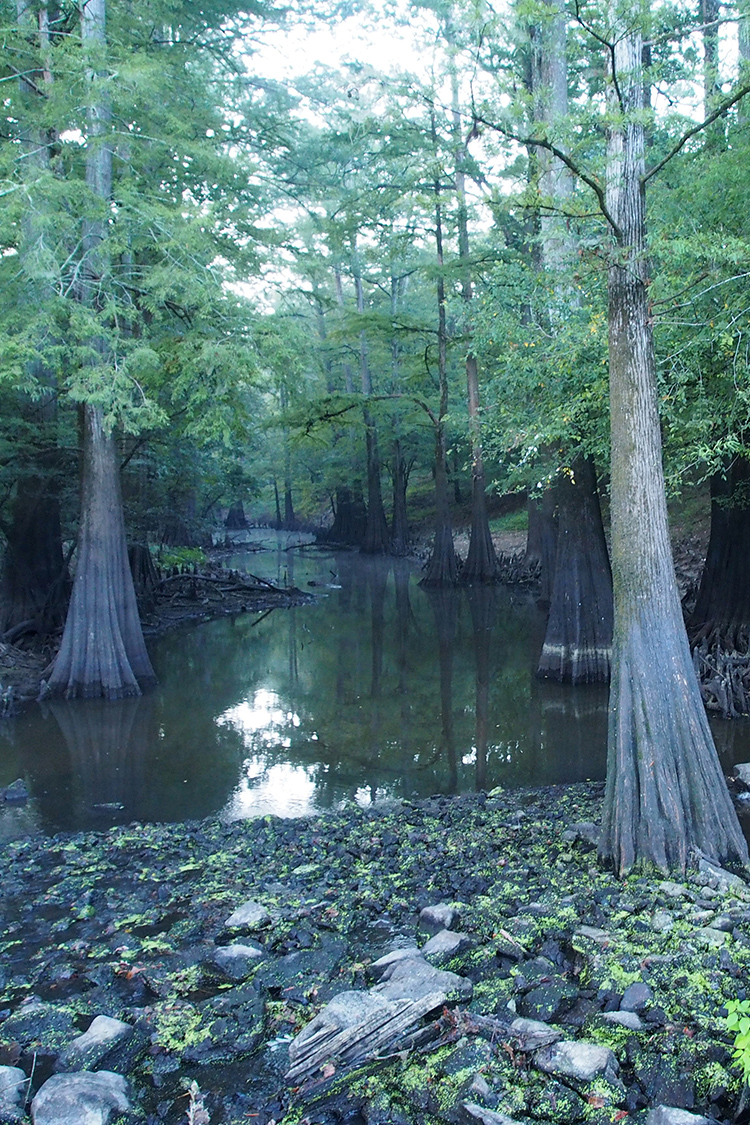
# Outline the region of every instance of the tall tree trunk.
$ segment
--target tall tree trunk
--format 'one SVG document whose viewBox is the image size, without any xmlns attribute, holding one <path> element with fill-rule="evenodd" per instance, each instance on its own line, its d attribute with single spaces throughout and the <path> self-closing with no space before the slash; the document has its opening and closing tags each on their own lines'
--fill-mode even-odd
<svg viewBox="0 0 750 1125">
<path fill-rule="evenodd" d="M 43 694 L 114 699 L 137 694 L 156 680 L 145 647 L 127 551 L 117 448 L 113 433 L 106 427 L 102 407 L 90 403 L 83 404 L 83 465 L 78 553 L 73 589 L 60 648 Z M 92 193 L 102 201 L 110 200 L 112 181 L 112 151 L 104 138 L 111 115 L 106 100 L 97 96 L 89 109 L 89 133 L 86 162 L 86 181 Z M 105 266 L 104 241 L 107 233 L 103 219 L 87 221 L 83 234 L 84 263 L 82 299 L 93 306 L 98 305 Z M 95 55 L 106 44 L 106 0 L 88 0 L 81 13 L 82 47 Z M 104 365 L 106 347 L 102 339 L 92 342 Z"/>
<path fill-rule="evenodd" d="M 745 457 L 737 457 L 724 474 L 718 473 L 711 478 L 711 526 L 707 554 L 695 607 L 690 617 L 689 628 L 692 644 L 710 648 L 717 645 L 726 650 L 746 653 L 750 644 L 750 582 L 748 578 L 748 560 L 750 556 L 750 465 Z"/>
<path fill-rule="evenodd" d="M 392 481 L 393 503 L 391 533 L 391 553 L 397 556 L 402 556 L 408 554 L 409 544 L 409 533 L 407 512 L 406 495 L 408 480 L 408 468 L 398 437 L 393 441 L 392 462 Z"/>
<path fill-rule="evenodd" d="M 437 287 L 438 317 L 438 372 L 440 400 L 438 414 L 433 420 L 435 435 L 435 468 L 434 472 L 436 513 L 436 526 L 433 546 L 422 584 L 428 586 L 443 586 L 456 585 L 458 581 L 458 563 L 453 542 L 448 480 L 445 420 L 448 410 L 446 299 L 443 272 L 443 237 L 440 175 L 438 170 L 434 181 L 437 264 L 438 268 Z M 437 137 L 434 110 L 431 121 L 433 141 L 437 156 Z"/>
<path fill-rule="evenodd" d="M 659 868 L 685 870 L 693 846 L 717 860 L 734 857 L 747 861 L 748 853 L 718 760 L 690 656 L 674 574 L 668 529 L 650 311 L 648 303 L 644 170 L 643 89 L 641 71 L 642 45 L 637 9 L 627 22 L 621 10 L 613 11 L 616 44 L 614 55 L 622 125 L 612 125 L 608 145 L 607 209 L 615 224 L 616 245 L 608 273 L 611 448 L 612 563 L 614 591 L 614 636 L 610 697 L 607 782 L 599 850 L 622 874 L 639 862 L 653 863 Z"/>
<path fill-rule="evenodd" d="M 376 424 L 369 408 L 366 404 L 363 409 L 366 441 L 367 475 L 367 522 L 363 550 L 367 554 L 387 553 L 389 547 L 389 532 L 382 498 L 381 469 Z M 366 334 L 363 329 L 360 333 L 360 360 L 362 393 L 366 398 L 372 396 L 373 388 L 368 355 Z M 364 313 L 364 296 L 361 276 L 358 266 L 355 272 L 357 310 L 361 317 Z"/>
<path fill-rule="evenodd" d="M 540 500 L 534 503 L 535 510 L 534 521 L 536 525 L 534 537 L 538 545 L 538 560 L 540 568 L 540 591 L 538 601 L 541 610 L 549 610 L 551 603 L 554 583 L 557 552 L 558 526 L 557 489 L 553 486 L 545 489 Z M 529 563 L 537 561 L 536 557 L 529 558 L 528 549 L 526 559 Z"/>
<path fill-rule="evenodd" d="M 115 437 L 105 429 L 101 408 L 86 404 L 84 408 L 82 515 L 78 544 L 78 556 L 72 594 L 61 645 L 43 694 L 79 698 L 101 697 L 115 699 L 138 695 L 144 687 L 156 682 L 145 646 L 127 552 Z"/>
<path fill-rule="evenodd" d="M 541 676 L 563 682 L 580 683 L 605 682 L 609 680 L 612 637 L 612 578 L 602 523 L 594 466 L 590 458 L 579 457 L 573 464 L 570 475 L 564 475 L 555 488 L 558 517 L 557 548 L 548 622 L 537 673 Z"/>
<path fill-rule="evenodd" d="M 550 611 L 538 671 L 541 676 L 574 683 L 606 681 L 609 677 L 612 618 L 611 575 L 592 463 L 574 449 L 569 473 L 564 473 L 552 490 L 559 520 L 553 582 L 542 600 L 549 598 Z M 540 217 L 541 258 L 558 298 L 548 309 L 549 328 L 553 332 L 559 327 L 561 302 L 566 309 L 575 309 L 579 302 L 570 274 L 577 248 L 564 216 L 548 208 L 563 208 L 574 190 L 570 171 L 553 155 L 544 151 L 539 158 L 540 190 L 546 205 Z M 568 82 L 565 15 L 561 0 L 548 0 L 549 17 L 535 30 L 532 75 L 537 117 L 554 132 L 568 116 Z M 545 566 L 545 583 L 551 573 Z"/>
<path fill-rule="evenodd" d="M 56 398 L 54 373 L 37 360 L 29 366 L 29 374 L 39 387 L 42 397 L 35 402 L 22 401 L 21 412 L 39 428 L 39 452 L 34 452 L 22 469 L 16 484 L 0 577 L 0 633 L 21 626 L 42 633 L 51 632 L 63 623 L 69 592 L 69 582 L 63 553 L 58 490 L 59 455 L 56 447 Z M 39 227 L 40 209 L 31 203 L 23 224 L 19 259 L 28 276 L 30 300 L 37 302 L 50 295 L 48 282 L 39 278 L 33 263 L 43 234 Z M 49 46 L 49 17 L 45 4 L 35 11 L 28 0 L 16 0 L 18 26 L 27 36 L 33 53 L 45 53 Z M 26 191 L 33 197 L 35 181 L 49 170 L 49 137 L 30 129 L 23 140 L 24 156 L 22 167 L 29 181 Z M 42 68 L 19 77 L 19 93 L 22 101 L 36 102 L 45 85 L 51 86 L 52 76 L 43 63 Z"/>
</svg>

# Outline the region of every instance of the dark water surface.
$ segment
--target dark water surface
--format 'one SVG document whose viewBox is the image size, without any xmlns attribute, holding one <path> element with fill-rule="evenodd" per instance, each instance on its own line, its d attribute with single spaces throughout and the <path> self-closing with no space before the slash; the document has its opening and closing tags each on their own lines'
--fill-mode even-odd
<svg viewBox="0 0 750 1125">
<path fill-rule="evenodd" d="M 0 836 L 105 827 L 134 820 L 175 821 L 217 814 L 226 820 L 265 814 L 297 816 L 353 800 L 363 804 L 381 798 L 567 782 L 605 777 L 606 688 L 569 688 L 538 681 L 534 675 L 545 624 L 531 597 L 502 587 L 428 593 L 418 586 L 419 571 L 406 562 L 327 552 L 265 531 L 261 537 L 276 550 L 238 554 L 231 563 L 277 582 L 308 588 L 320 596 L 313 605 L 218 620 L 177 630 L 149 645 L 160 686 L 139 700 L 46 703 L 0 725 L 0 786 L 23 776 L 32 794 L 27 806 L 0 808 Z M 716 728 L 724 762 L 750 759 L 750 731 L 746 724 L 719 724 Z"/>
</svg>

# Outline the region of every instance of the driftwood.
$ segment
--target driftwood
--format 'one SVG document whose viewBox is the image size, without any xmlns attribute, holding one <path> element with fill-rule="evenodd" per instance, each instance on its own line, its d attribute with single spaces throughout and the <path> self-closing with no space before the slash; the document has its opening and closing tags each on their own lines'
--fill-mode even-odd
<svg viewBox="0 0 750 1125">
<path fill-rule="evenodd" d="M 411 1051 L 430 1053 L 465 1036 L 479 1036 L 494 1044 L 500 1043 L 513 1054 L 527 1055 L 560 1039 L 563 1033 L 559 1029 L 518 1018 L 514 1015 L 483 1016 L 460 1008 L 443 1008 L 441 1015 L 426 1027 L 414 1027 L 429 1013 L 444 1004 L 446 994 L 438 992 L 416 1001 L 398 1000 L 354 1026 L 343 1029 L 334 1025 L 325 1026 L 301 1042 L 293 1042 L 289 1050 L 291 1066 L 285 1077 L 291 1083 L 302 1083 L 317 1075 L 327 1063 L 336 1068 L 355 1066 Z"/>
<path fill-rule="evenodd" d="M 426 1015 L 445 1002 L 445 993 L 437 992 L 416 1001 L 406 999 L 393 1001 L 357 1025 L 344 1029 L 334 1026 L 324 1027 L 297 1045 L 293 1043 L 290 1048 L 291 1067 L 286 1076 L 287 1081 L 294 1083 L 303 1081 L 313 1075 L 327 1062 L 340 1066 L 350 1066 L 373 1059 L 384 1051 L 393 1051 L 402 1036 Z"/>
</svg>

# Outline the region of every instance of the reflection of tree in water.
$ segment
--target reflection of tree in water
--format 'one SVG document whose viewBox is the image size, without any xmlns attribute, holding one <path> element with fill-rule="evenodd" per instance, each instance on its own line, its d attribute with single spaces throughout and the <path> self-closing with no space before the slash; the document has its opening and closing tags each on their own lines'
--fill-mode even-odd
<svg viewBox="0 0 750 1125">
<path fill-rule="evenodd" d="M 490 666 L 492 631 L 498 614 L 498 601 L 496 588 L 492 585 L 476 584 L 467 587 L 466 592 L 472 623 L 476 678 L 476 733 L 475 738 L 476 760 L 475 778 L 476 790 L 487 788 L 487 752 L 489 732 Z"/>
<path fill-rule="evenodd" d="M 78 781 L 80 809 L 77 816 L 84 820 L 98 807 L 108 823 L 132 819 L 141 808 L 147 775 L 146 764 L 148 749 L 158 738 L 155 717 L 155 695 L 147 692 L 144 696 L 116 701 L 94 700 L 75 702 L 52 701 L 47 706 L 57 721 L 69 751 L 74 774 Z"/>
<path fill-rule="evenodd" d="M 456 792 L 458 780 L 453 713 L 453 659 L 460 592 L 455 589 L 443 587 L 427 587 L 425 591 L 433 613 L 438 641 L 439 666 L 440 670 L 441 756 L 445 758 L 448 767 L 447 792 Z"/>
</svg>

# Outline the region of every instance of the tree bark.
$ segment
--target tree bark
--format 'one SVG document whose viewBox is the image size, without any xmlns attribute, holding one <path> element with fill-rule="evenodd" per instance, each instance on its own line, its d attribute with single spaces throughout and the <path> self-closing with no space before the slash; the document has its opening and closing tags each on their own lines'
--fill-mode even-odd
<svg viewBox="0 0 750 1125">
<path fill-rule="evenodd" d="M 555 489 L 558 517 L 557 547 L 548 623 L 537 675 L 562 682 L 581 683 L 605 682 L 609 680 L 613 615 L 611 571 L 602 522 L 594 466 L 589 458 L 579 457 L 573 464 L 570 475 L 563 476 Z"/>
<path fill-rule="evenodd" d="M 366 442 L 367 486 L 367 521 L 364 541 L 362 549 L 367 554 L 387 553 L 389 548 L 389 532 L 382 498 L 381 469 L 376 425 L 369 408 L 366 404 L 363 408 Z M 368 356 L 366 336 L 363 329 L 360 333 L 360 360 L 362 393 L 366 398 L 372 396 L 373 388 Z M 355 275 L 357 310 L 361 317 L 364 313 L 364 297 L 361 275 L 357 267 Z"/>
<path fill-rule="evenodd" d="M 39 428 L 39 453 L 35 449 L 22 467 L 16 483 L 0 579 L 0 633 L 25 622 L 33 622 L 32 628 L 43 634 L 56 630 L 63 622 L 69 593 L 69 580 L 63 553 L 58 488 L 59 456 L 56 447 L 56 401 L 54 373 L 39 360 L 30 363 L 28 372 L 43 394 L 38 402 L 22 401 L 21 412 Z M 19 259 L 28 279 L 30 300 L 37 302 L 50 297 L 48 281 L 39 278 L 35 258 L 44 234 L 39 226 L 39 208 L 32 204 L 23 223 Z M 49 170 L 49 138 L 38 130 L 29 129 L 23 139 L 24 156 L 22 167 L 28 180 L 25 190 L 33 199 L 36 180 Z M 27 35 L 33 51 L 45 52 L 49 45 L 48 12 L 44 4 L 35 12 L 28 0 L 15 0 L 19 29 Z M 45 85 L 51 86 L 52 76 L 44 67 L 19 77 L 19 93 L 22 101 L 37 102 Z"/>
<path fill-rule="evenodd" d="M 82 513 L 75 578 L 61 646 L 44 691 L 44 695 L 64 695 L 67 699 L 100 697 L 117 699 L 140 694 L 143 688 L 155 683 L 155 676 L 144 643 L 127 551 L 115 437 L 105 429 L 101 409 L 88 403 L 83 407 L 84 423 Z"/>
<path fill-rule="evenodd" d="M 719 646 L 728 651 L 747 653 L 750 643 L 750 583 L 748 579 L 748 560 L 750 556 L 750 465 L 745 457 L 738 457 L 728 468 L 726 474 L 716 473 L 711 480 L 711 527 L 707 554 L 695 606 L 689 620 L 689 630 L 692 645 Z"/>
<path fill-rule="evenodd" d="M 612 563 L 614 594 L 614 634 L 609 716 L 607 781 L 599 851 L 622 874 L 641 861 L 684 872 L 694 847 L 717 860 L 736 858 L 747 862 L 747 848 L 719 764 L 691 660 L 673 569 L 668 529 L 650 312 L 648 302 L 644 170 L 643 88 L 641 74 L 642 40 L 635 10 L 627 27 L 620 9 L 614 19 L 616 45 L 614 55 L 622 124 L 611 128 L 608 145 L 607 209 L 614 222 L 615 245 L 608 275 L 611 448 Z"/>
<path fill-rule="evenodd" d="M 409 473 L 407 463 L 402 451 L 400 442 L 397 437 L 393 442 L 392 463 L 392 481 L 393 503 L 391 531 L 391 554 L 398 556 L 403 556 L 407 554 L 409 549 L 409 533 L 406 498 L 406 493 Z"/>
<path fill-rule="evenodd" d="M 117 446 L 111 430 L 106 427 L 102 407 L 87 402 L 83 406 L 83 465 L 78 553 L 73 589 L 61 645 L 43 694 L 114 699 L 140 694 L 142 688 L 156 681 L 145 646 L 127 552 Z M 86 162 L 86 181 L 92 193 L 102 201 L 110 200 L 112 181 L 112 152 L 104 137 L 111 116 L 106 101 L 93 99 L 89 112 L 89 133 Z M 87 220 L 83 233 L 84 262 L 81 300 L 98 306 L 106 267 L 104 248 L 106 229 L 102 219 Z M 81 12 L 83 50 L 100 51 L 106 42 L 106 0 L 88 0 Z M 106 345 L 102 339 L 91 342 L 105 367 Z"/>
<path fill-rule="evenodd" d="M 448 411 L 447 336 L 445 285 L 442 271 L 444 262 L 441 193 L 439 172 L 434 181 L 437 263 L 438 267 L 437 288 L 438 316 L 438 373 L 440 400 L 438 414 L 434 421 L 435 439 L 435 468 L 434 472 L 436 513 L 436 527 L 432 550 L 421 584 L 427 586 L 449 586 L 458 584 L 458 562 L 455 552 L 453 541 L 447 468 L 447 446 L 445 428 L 445 418 Z M 436 129 L 434 110 L 432 116 L 432 128 L 433 140 L 436 147 Z"/>
</svg>

